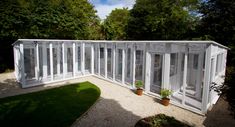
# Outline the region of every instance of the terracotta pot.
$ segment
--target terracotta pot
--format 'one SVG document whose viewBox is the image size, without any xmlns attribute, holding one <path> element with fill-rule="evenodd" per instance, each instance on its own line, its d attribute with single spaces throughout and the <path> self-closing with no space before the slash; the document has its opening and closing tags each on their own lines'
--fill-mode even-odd
<svg viewBox="0 0 235 127">
<path fill-rule="evenodd" d="M 168 106 L 170 101 L 170 99 L 168 98 L 162 98 L 161 102 L 164 106 Z"/>
<path fill-rule="evenodd" d="M 137 89 L 136 91 L 137 95 L 141 96 L 143 93 L 143 89 Z"/>
</svg>

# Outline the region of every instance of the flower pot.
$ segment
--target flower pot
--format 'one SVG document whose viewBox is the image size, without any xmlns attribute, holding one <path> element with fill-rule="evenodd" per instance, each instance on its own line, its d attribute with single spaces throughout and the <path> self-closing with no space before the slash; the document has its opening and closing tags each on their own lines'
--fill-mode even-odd
<svg viewBox="0 0 235 127">
<path fill-rule="evenodd" d="M 143 89 L 137 89 L 136 92 L 137 95 L 141 96 L 143 93 Z"/>
<path fill-rule="evenodd" d="M 162 98 L 161 102 L 164 106 L 168 106 L 170 101 L 170 99 L 168 98 Z"/>
</svg>

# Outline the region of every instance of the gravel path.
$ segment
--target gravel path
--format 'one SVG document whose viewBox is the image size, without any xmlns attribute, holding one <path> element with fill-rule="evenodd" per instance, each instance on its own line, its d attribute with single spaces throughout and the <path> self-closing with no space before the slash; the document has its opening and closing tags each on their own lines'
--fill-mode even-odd
<svg viewBox="0 0 235 127">
<path fill-rule="evenodd" d="M 73 80 L 66 81 L 52 84 L 24 89 L 21 89 L 15 81 L 13 73 L 8 73 L 6 74 L 0 74 L 0 98 L 3 97 L 15 95 L 25 93 L 37 91 L 54 87 L 57 87 L 61 85 L 78 82 L 89 81 L 92 83 L 97 85 L 101 90 L 101 97 L 94 106 L 90 108 L 90 110 L 76 121 L 72 126 L 75 127 L 133 127 L 138 120 L 145 117 L 150 116 L 161 113 L 171 116 L 173 116 L 177 119 L 181 121 L 185 122 L 194 126 L 204 126 L 205 124 L 206 117 L 194 113 L 183 109 L 173 105 L 166 107 L 160 104 L 155 98 L 148 96 L 144 95 L 142 96 L 138 96 L 132 91 L 128 89 L 107 81 L 98 78 L 93 76 L 85 77 Z M 209 117 L 217 117 L 216 115 Z M 208 122 L 213 123 L 213 120 Z"/>
<path fill-rule="evenodd" d="M 156 99 L 145 95 L 139 97 L 130 90 L 125 88 L 103 80 L 95 77 L 89 77 L 87 80 L 97 85 L 101 90 L 101 97 L 99 101 L 92 107 L 88 113 L 84 115 L 81 119 L 77 120 L 73 125 L 73 127 L 95 127 L 93 126 L 102 127 L 130 127 L 134 126 L 139 119 L 161 113 L 171 116 L 173 116 L 177 119 L 184 122 L 188 123 L 194 126 L 203 126 L 203 122 L 206 117 L 191 112 L 175 106 L 171 105 L 166 107 L 158 103 Z"/>
</svg>

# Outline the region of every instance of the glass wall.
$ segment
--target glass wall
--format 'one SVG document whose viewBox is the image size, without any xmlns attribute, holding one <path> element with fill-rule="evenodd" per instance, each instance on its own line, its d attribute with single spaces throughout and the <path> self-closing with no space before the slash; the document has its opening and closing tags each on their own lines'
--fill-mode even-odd
<svg viewBox="0 0 235 127">
<path fill-rule="evenodd" d="M 100 47 L 100 75 L 104 77 L 105 75 L 105 64 L 104 51 L 104 47 Z"/>
<path fill-rule="evenodd" d="M 170 55 L 170 86 L 173 93 L 171 97 L 174 102 L 179 104 L 183 104 L 191 108 L 198 109 L 196 110 L 201 110 L 202 102 L 203 83 L 204 69 L 204 60 L 205 54 L 204 50 L 203 45 L 199 48 L 198 45 L 193 45 L 198 47 L 196 48 L 192 46 L 189 46 L 189 51 L 186 55 L 185 52 L 185 46 L 176 45 L 172 44 L 171 48 L 172 52 Z M 184 71 L 185 56 L 187 59 L 187 64 L 186 81 L 185 88 L 184 85 L 183 80 L 184 74 L 185 69 Z"/>
</svg>

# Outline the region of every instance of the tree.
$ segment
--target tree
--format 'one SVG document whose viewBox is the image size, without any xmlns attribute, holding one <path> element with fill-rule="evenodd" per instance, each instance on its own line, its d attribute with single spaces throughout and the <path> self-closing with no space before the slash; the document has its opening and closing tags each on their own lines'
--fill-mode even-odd
<svg viewBox="0 0 235 127">
<path fill-rule="evenodd" d="M 234 94 L 235 86 L 234 87 L 235 79 L 235 68 L 234 64 L 235 60 L 235 11 L 235 1 L 233 0 L 209 0 L 202 3 L 202 5 L 200 11 L 202 13 L 202 17 L 200 26 L 200 30 L 201 36 L 207 36 L 211 39 L 215 41 L 230 47 L 231 49 L 228 53 L 228 57 L 226 73 L 225 81 L 224 85 L 215 88 L 219 91 L 219 93 L 225 96 L 233 112 L 235 118 L 235 98 Z"/>
<path fill-rule="evenodd" d="M 0 41 L 1 45 L 0 54 L 1 54 L 0 59 L 1 66 L 0 72 L 7 68 L 13 68 L 13 59 L 12 48 L 11 44 L 19 38 L 45 38 L 68 39 L 95 39 L 99 38 L 97 33 L 100 29 L 100 22 L 96 13 L 93 6 L 86 0 L 0 0 Z M 11 57 L 3 55 L 5 54 L 10 54 Z"/>
<path fill-rule="evenodd" d="M 0 24 L 0 28 L 1 32 L 0 37 L 1 39 L 10 38 L 47 38 L 80 39 L 88 39 L 89 35 L 89 26 L 94 22 L 98 20 L 98 18 L 95 14 L 96 11 L 94 10 L 92 5 L 86 0 L 39 0 L 41 1 L 35 0 L 28 1 L 26 0 L 3 0 L 0 4 L 0 17 L 1 19 Z"/>
<path fill-rule="evenodd" d="M 127 35 L 126 34 L 126 29 L 129 17 L 129 12 L 128 8 L 124 8 L 122 9 L 116 9 L 111 12 L 109 16 L 105 19 L 103 24 L 103 28 L 105 35 L 106 39 L 109 40 L 125 40 Z"/>
<path fill-rule="evenodd" d="M 200 11 L 201 14 L 202 12 L 201 27 L 201 33 L 205 35 L 209 35 L 211 38 L 212 39 L 220 43 L 228 46 L 229 45 L 233 43 L 234 43 L 235 39 L 235 1 L 233 0 L 209 0 L 201 4 L 202 5 Z"/>
<path fill-rule="evenodd" d="M 191 38 L 192 37 L 188 37 L 188 33 L 194 30 L 195 28 L 195 24 L 197 21 L 196 13 L 195 12 L 198 5 L 198 0 L 191 0 L 187 1 L 175 0 L 136 0 L 136 3 L 133 8 L 130 12 L 130 19 L 128 23 L 128 27 L 127 31 L 128 35 L 128 39 L 139 40 L 150 40 L 181 39 L 186 39 Z"/>
</svg>

